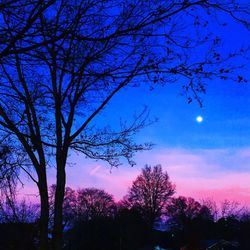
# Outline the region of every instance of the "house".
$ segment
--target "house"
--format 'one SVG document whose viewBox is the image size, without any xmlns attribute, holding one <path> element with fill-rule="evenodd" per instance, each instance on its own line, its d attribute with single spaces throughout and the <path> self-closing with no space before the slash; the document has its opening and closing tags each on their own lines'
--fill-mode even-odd
<svg viewBox="0 0 250 250">
<path fill-rule="evenodd" d="M 204 241 L 203 243 L 205 247 L 205 250 L 239 250 L 239 243 L 234 241 L 227 241 L 222 239 L 220 240 L 216 240 Z"/>
</svg>

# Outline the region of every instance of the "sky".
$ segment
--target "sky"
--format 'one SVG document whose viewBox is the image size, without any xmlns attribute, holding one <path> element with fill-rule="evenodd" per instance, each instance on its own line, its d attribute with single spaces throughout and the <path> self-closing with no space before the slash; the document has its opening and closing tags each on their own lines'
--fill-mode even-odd
<svg viewBox="0 0 250 250">
<path fill-rule="evenodd" d="M 245 205 L 250 205 L 250 91 L 250 83 L 239 83 L 231 81 L 223 81 L 218 78 L 207 82 L 206 94 L 202 95 L 203 105 L 202 109 L 196 101 L 188 105 L 186 98 L 181 95 L 181 82 L 156 88 L 151 92 L 147 86 L 122 90 L 112 101 L 107 108 L 97 120 L 97 123 L 103 123 L 115 126 L 119 119 L 129 120 L 134 112 L 138 112 L 146 106 L 150 109 L 150 117 L 159 118 L 157 122 L 143 129 L 134 139 L 138 142 L 151 142 L 155 144 L 151 151 L 137 153 L 134 158 L 137 164 L 133 168 L 125 164 L 112 169 L 103 162 L 87 160 L 83 156 L 72 153 L 69 159 L 70 164 L 67 168 L 67 185 L 73 188 L 94 187 L 101 188 L 114 195 L 116 200 L 121 199 L 127 192 L 129 187 L 138 175 L 145 164 L 155 165 L 160 163 L 164 170 L 168 172 L 171 180 L 176 186 L 176 195 L 190 196 L 198 200 L 210 198 L 218 202 L 228 199 L 238 201 Z M 250 43 L 250 34 L 243 28 L 232 22 L 224 28 L 223 34 L 224 39 L 223 52 L 235 49 Z M 23 191 L 26 197 L 31 197 L 35 192 L 31 182 L 28 183 Z M 54 171 L 50 169 L 49 180 L 52 185 L 54 178 Z M 203 121 L 199 123 L 196 120 L 197 116 L 203 116 Z M 249 76 L 249 64 L 245 73 Z"/>
<path fill-rule="evenodd" d="M 187 104 L 186 98 L 180 94 L 180 89 L 177 83 L 150 91 L 146 88 L 141 88 L 126 90 L 120 93 L 115 98 L 99 119 L 108 124 L 114 124 L 121 117 L 129 120 L 133 113 L 143 109 L 146 104 L 150 111 L 150 117 L 159 118 L 157 122 L 143 129 L 134 139 L 138 142 L 154 142 L 153 150 L 137 153 L 134 158 L 138 165 L 131 167 L 126 164 L 112 169 L 106 164 L 100 161 L 94 161 L 86 159 L 81 155 L 71 154 L 67 171 L 67 185 L 73 188 L 94 187 L 101 188 L 114 195 L 117 201 L 126 194 L 133 181 L 140 173 L 142 167 L 146 164 L 154 165 L 161 164 L 164 170 L 168 172 L 171 180 L 176 186 L 176 196 L 180 195 L 189 196 L 199 200 L 208 198 L 220 202 L 226 199 L 234 200 L 246 205 L 250 205 L 250 97 L 250 85 L 216 80 L 208 84 L 206 94 L 202 96 L 203 102 L 202 108 L 196 103 Z M 25 197 L 31 197 L 35 190 L 30 181 L 24 191 Z M 49 179 L 50 183 L 54 183 L 54 171 L 50 170 Z M 197 116 L 202 116 L 203 120 L 200 124 L 196 120 Z"/>
<path fill-rule="evenodd" d="M 176 195 L 183 195 L 201 199 L 212 198 L 218 202 L 228 198 L 250 205 L 250 117 L 249 109 L 250 105 L 250 88 L 249 84 L 241 85 L 234 82 L 217 82 L 209 84 L 207 94 L 203 97 L 204 107 L 200 108 L 197 103 L 187 104 L 185 98 L 178 93 L 178 86 L 170 86 L 150 92 L 139 88 L 137 93 L 133 92 L 134 96 L 123 93 L 115 99 L 112 105 L 112 117 L 118 116 L 126 110 L 143 108 L 146 103 L 150 108 L 151 116 L 160 118 L 158 122 L 146 128 L 138 134 L 136 140 L 140 142 L 150 141 L 155 144 L 152 150 L 137 154 L 135 158 L 137 165 L 132 168 L 125 164 L 117 169 L 112 169 L 100 162 L 91 162 L 79 157 L 72 156 L 72 161 L 76 162 L 76 166 L 69 171 L 68 184 L 77 188 L 84 186 L 94 186 L 102 188 L 111 193 L 118 199 L 124 196 L 132 182 L 140 172 L 141 168 L 146 164 L 154 165 L 161 164 L 164 170 L 168 172 L 171 180 L 176 186 Z M 195 118 L 200 115 L 204 118 L 203 122 L 198 123 Z M 106 119 L 113 119 L 107 112 Z"/>
</svg>

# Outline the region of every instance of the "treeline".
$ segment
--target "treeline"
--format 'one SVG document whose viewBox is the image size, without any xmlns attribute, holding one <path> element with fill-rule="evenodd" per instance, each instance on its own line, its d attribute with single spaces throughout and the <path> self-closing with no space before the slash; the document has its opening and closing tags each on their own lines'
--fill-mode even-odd
<svg viewBox="0 0 250 250">
<path fill-rule="evenodd" d="M 236 242 L 242 250 L 249 249 L 250 243 L 249 237 L 250 229 L 250 214 L 247 209 L 232 201 L 225 201 L 219 206 L 211 200 L 197 201 L 190 197 L 174 196 L 175 188 L 167 173 L 163 171 L 160 165 L 152 167 L 146 165 L 139 176 L 135 179 L 126 196 L 121 201 L 116 202 L 111 194 L 96 188 L 84 188 L 76 190 L 66 187 L 63 208 L 64 244 L 64 250 L 101 250 L 134 250 L 141 249 L 145 246 L 153 246 L 160 245 L 179 250 L 181 246 L 186 246 L 186 249 L 202 249 L 198 246 L 202 241 L 223 239 Z M 0 249 L 20 249 L 33 250 L 37 249 L 39 236 L 39 206 L 25 201 L 17 201 L 15 194 L 11 192 L 2 196 L 0 203 Z M 51 229 L 54 215 L 53 207 L 56 185 L 52 185 L 49 190 L 50 216 Z"/>
</svg>

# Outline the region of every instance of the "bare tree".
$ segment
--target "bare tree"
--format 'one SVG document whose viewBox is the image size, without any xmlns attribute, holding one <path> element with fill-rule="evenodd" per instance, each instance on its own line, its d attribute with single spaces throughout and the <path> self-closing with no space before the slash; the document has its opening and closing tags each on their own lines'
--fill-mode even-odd
<svg viewBox="0 0 250 250">
<path fill-rule="evenodd" d="M 128 202 L 129 206 L 136 208 L 141 212 L 151 228 L 152 228 L 155 222 L 161 215 L 169 199 L 174 193 L 175 187 L 170 181 L 167 172 L 163 172 L 161 165 L 157 165 L 153 167 L 146 165 L 142 170 L 142 172 L 136 179 L 133 183 L 126 198 L 125 198 Z"/>
<path fill-rule="evenodd" d="M 224 218 L 230 217 L 235 218 L 240 218 L 242 214 L 246 211 L 246 208 L 239 203 L 240 202 L 234 201 L 227 200 L 227 199 L 222 202 L 221 201 L 220 207 L 221 217 Z"/>
<path fill-rule="evenodd" d="M 116 205 L 113 196 L 102 190 L 95 188 L 84 188 L 86 189 L 81 189 L 77 191 L 77 204 L 78 208 L 77 210 L 78 218 L 81 220 L 89 220 L 102 217 L 110 217 L 114 216 L 116 209 Z"/>
<path fill-rule="evenodd" d="M 11 200 L 10 197 L 6 197 L 4 200 L 1 196 L 0 205 L 0 219 L 1 223 L 33 223 L 38 222 L 39 218 L 39 205 L 31 202 L 27 202 L 26 200 L 16 201 L 18 200 Z"/>
<path fill-rule="evenodd" d="M 203 205 L 209 208 L 210 211 L 213 216 L 214 220 L 216 221 L 220 219 L 226 219 L 230 217 L 233 218 L 238 219 L 242 217 L 246 212 L 247 215 L 248 211 L 247 207 L 244 206 L 238 202 L 234 200 L 229 200 L 225 199 L 225 200 L 219 203 L 216 203 L 214 200 L 210 199 L 206 199 L 202 201 L 202 203 Z"/>
<path fill-rule="evenodd" d="M 168 222 L 172 228 L 178 229 L 178 230 L 182 229 L 191 221 L 195 219 L 203 219 L 213 221 L 214 218 L 212 212 L 206 205 L 203 205 L 197 201 L 190 197 L 185 197 L 181 196 L 176 198 L 172 198 L 168 205 L 167 204 L 166 215 L 169 217 Z"/>
<path fill-rule="evenodd" d="M 83 188 L 76 191 L 69 187 L 65 187 L 65 193 L 63 205 L 63 227 L 69 228 L 73 226 L 76 221 L 86 221 L 103 217 L 114 217 L 116 210 L 116 204 L 112 195 L 108 193 L 103 190 L 95 188 Z M 50 218 L 50 225 L 53 225 L 55 196 L 56 186 L 52 185 L 49 189 Z"/>
<path fill-rule="evenodd" d="M 18 195 L 17 188 L 14 181 L 9 180 L 3 184 L 1 181 L 2 186 L 1 184 L 0 195 L 0 223 L 34 223 L 38 222 L 39 218 L 39 205 L 33 202 L 29 202 L 24 199 L 20 200 L 17 199 L 17 193 Z M 7 182 L 9 182 L 9 185 L 7 185 Z"/>
<path fill-rule="evenodd" d="M 205 92 L 203 80 L 215 76 L 225 79 L 231 78 L 244 83 L 244 77 L 240 75 L 233 77 L 229 62 L 237 53 L 225 55 L 220 53 L 220 39 L 215 35 L 205 32 L 204 26 L 209 25 L 211 13 L 224 13 L 249 28 L 247 20 L 249 13 L 248 6 L 229 1 L 216 1 L 212 3 L 208 0 L 194 1 L 157 1 L 131 0 L 122 1 L 106 0 L 72 1 L 64 0 L 44 1 L 34 0 L 26 1 L 20 0 L 12 1 L 1 1 L 0 8 L 1 15 L 0 68 L 0 111 L 1 143 L 15 148 L 16 154 L 24 157 L 21 168 L 37 185 L 39 191 L 41 207 L 40 232 L 41 238 L 40 249 L 48 249 L 48 234 L 49 212 L 47 170 L 50 165 L 54 166 L 57 172 L 54 208 L 53 248 L 58 250 L 62 248 L 63 218 L 63 206 L 66 178 L 66 168 L 69 150 L 74 150 L 82 153 L 88 158 L 107 161 L 112 166 L 119 166 L 121 157 L 127 159 L 130 165 L 135 165 L 132 159 L 134 152 L 151 148 L 151 144 L 138 144 L 134 142 L 133 135 L 146 125 L 147 111 L 137 115 L 131 124 L 122 123 L 120 129 L 114 130 L 107 126 L 98 127 L 95 123 L 95 119 L 119 91 L 126 87 L 135 87 L 144 82 L 151 82 L 150 88 L 160 84 L 181 80 L 189 102 L 194 98 L 199 101 L 198 92 Z M 198 46 L 205 43 L 208 45 L 198 59 L 194 53 Z M 181 19 L 185 20 L 185 28 Z M 17 174 L 16 168 L 11 169 Z"/>
<path fill-rule="evenodd" d="M 210 212 L 213 217 L 213 220 L 216 221 L 219 219 L 220 214 L 218 205 L 213 199 L 209 198 L 205 199 L 204 198 L 201 202 L 202 205 L 208 208 Z"/>
</svg>

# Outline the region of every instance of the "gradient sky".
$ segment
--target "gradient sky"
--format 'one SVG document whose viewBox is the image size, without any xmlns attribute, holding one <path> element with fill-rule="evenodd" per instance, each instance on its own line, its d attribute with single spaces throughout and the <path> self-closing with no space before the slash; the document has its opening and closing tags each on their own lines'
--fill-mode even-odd
<svg viewBox="0 0 250 250">
<path fill-rule="evenodd" d="M 117 95 L 96 122 L 107 124 L 115 127 L 121 116 L 125 120 L 129 120 L 135 112 L 142 110 L 145 105 L 149 107 L 151 118 L 158 117 L 158 122 L 146 128 L 136 136 L 136 141 L 141 142 L 149 141 L 155 144 L 154 148 L 150 151 L 136 154 L 135 158 L 137 165 L 132 168 L 125 164 L 116 169 L 112 169 L 102 162 L 86 160 L 83 156 L 72 154 L 69 161 L 73 163 L 67 170 L 68 177 L 67 185 L 74 188 L 87 187 L 96 187 L 104 189 L 115 196 L 117 200 L 124 196 L 132 182 L 140 172 L 141 168 L 146 164 L 161 164 L 164 170 L 168 171 L 171 181 L 176 184 L 177 195 L 191 196 L 197 199 L 212 198 L 217 201 L 221 201 L 225 199 L 232 199 L 250 205 L 250 89 L 249 83 L 238 83 L 230 81 L 222 81 L 217 79 L 207 82 L 207 93 L 202 96 L 204 107 L 199 107 L 198 103 L 187 104 L 185 97 L 180 95 L 181 89 L 181 83 L 172 84 L 150 91 L 145 85 L 138 88 L 124 90 Z M 224 29 L 222 35 L 224 39 L 224 53 L 250 44 L 249 32 L 232 21 Z M 33 184 L 28 183 L 23 193 L 28 197 L 34 192 Z M 197 123 L 196 118 L 200 114 L 204 119 L 202 123 Z M 54 174 L 51 169 L 50 178 L 50 183 L 53 183 Z M 249 65 L 244 73 L 249 75 Z"/>
<path fill-rule="evenodd" d="M 250 84 L 238 84 L 234 82 L 228 82 L 212 81 L 207 88 L 207 94 L 203 96 L 204 107 L 200 108 L 197 103 L 187 104 L 185 97 L 181 96 L 178 84 L 160 88 L 153 91 L 141 88 L 130 90 L 125 90 L 116 97 L 99 120 L 108 124 L 114 124 L 121 116 L 128 120 L 135 111 L 140 111 L 146 104 L 150 109 L 151 117 L 158 117 L 159 121 L 140 132 L 136 137 L 136 142 L 152 141 L 155 145 L 152 150 L 137 154 L 135 158 L 137 165 L 132 168 L 125 164 L 116 169 L 112 169 L 104 163 L 87 160 L 81 155 L 72 154 L 69 160 L 72 164 L 67 169 L 68 178 L 67 185 L 77 189 L 83 187 L 96 187 L 104 189 L 115 196 L 117 200 L 121 199 L 126 193 L 132 182 L 140 172 L 141 168 L 146 164 L 162 164 L 163 169 L 168 172 L 172 182 L 176 184 L 176 195 L 185 195 L 199 199 L 211 198 L 219 202 L 225 199 L 232 199 L 250 205 L 250 100 Z M 26 197 L 35 192 L 30 182 L 25 191 Z M 204 119 L 202 123 L 197 123 L 196 118 L 200 114 Z M 54 182 L 54 174 L 52 169 L 50 175 L 50 183 Z"/>
</svg>

